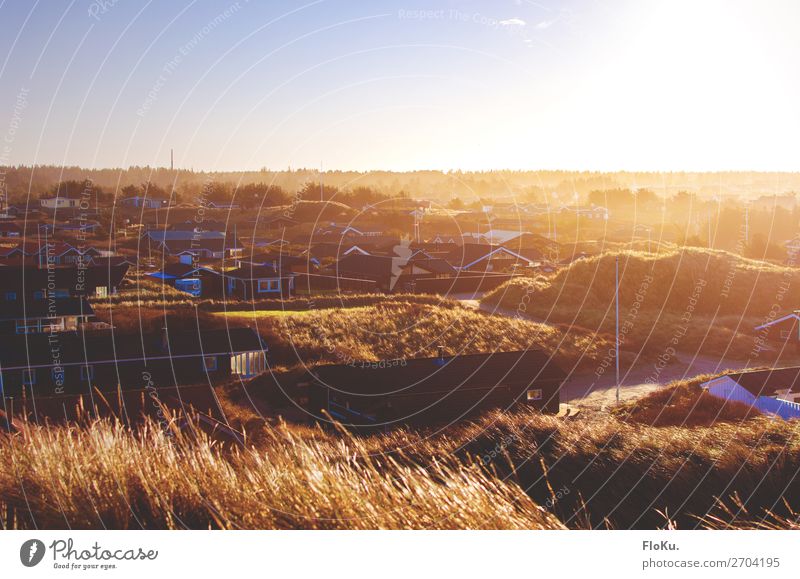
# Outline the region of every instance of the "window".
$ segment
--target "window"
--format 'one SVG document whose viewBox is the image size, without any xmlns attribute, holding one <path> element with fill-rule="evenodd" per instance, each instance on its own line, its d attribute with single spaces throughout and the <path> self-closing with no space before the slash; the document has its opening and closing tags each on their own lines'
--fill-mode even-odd
<svg viewBox="0 0 800 579">
<path fill-rule="evenodd" d="M 216 356 L 205 356 L 203 360 L 204 367 L 206 371 L 217 371 L 217 360 Z"/>
<path fill-rule="evenodd" d="M 32 385 L 36 383 L 36 375 L 34 370 L 30 369 L 24 369 L 22 375 L 22 379 L 23 385 Z"/>
<path fill-rule="evenodd" d="M 94 377 L 94 370 L 93 366 L 81 366 L 80 371 L 80 376 L 81 380 L 86 381 L 91 381 Z"/>
<path fill-rule="evenodd" d="M 16 292 L 6 292 L 5 297 L 6 301 L 15 301 L 17 298 Z"/>
<path fill-rule="evenodd" d="M 253 377 L 265 371 L 266 367 L 266 360 L 263 352 L 256 351 L 254 352 L 246 352 L 232 355 L 230 359 L 231 363 L 231 373 L 243 377 Z"/>
<path fill-rule="evenodd" d="M 44 292 L 40 290 L 33 292 L 33 298 L 36 300 L 43 300 L 44 298 Z"/>
<path fill-rule="evenodd" d="M 258 290 L 260 293 L 267 292 L 272 292 L 279 291 L 280 287 L 280 280 L 276 279 L 263 279 L 258 281 Z"/>
<path fill-rule="evenodd" d="M 39 332 L 39 325 L 38 320 L 33 320 L 21 319 L 16 321 L 16 334 L 28 334 L 35 333 Z"/>
<path fill-rule="evenodd" d="M 543 397 L 543 393 L 542 389 L 533 389 L 527 391 L 527 401 L 541 400 Z"/>
<path fill-rule="evenodd" d="M 104 298 L 108 297 L 108 290 L 107 286 L 97 286 L 95 289 L 95 297 L 100 298 Z"/>
</svg>

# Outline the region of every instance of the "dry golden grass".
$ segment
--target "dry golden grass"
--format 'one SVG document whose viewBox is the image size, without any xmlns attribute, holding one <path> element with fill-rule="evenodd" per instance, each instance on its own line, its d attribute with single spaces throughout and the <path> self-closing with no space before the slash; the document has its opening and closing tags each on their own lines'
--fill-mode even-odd
<svg viewBox="0 0 800 579">
<path fill-rule="evenodd" d="M 754 327 L 764 322 L 774 304 L 781 303 L 781 313 L 800 307 L 800 303 L 783 289 L 788 282 L 792 288 L 800 283 L 800 270 L 747 259 L 723 251 L 685 248 L 658 254 L 631 251 L 613 252 L 578 260 L 549 278 L 520 279 L 509 282 L 485 296 L 484 302 L 515 310 L 524 302 L 527 313 L 535 318 L 607 334 L 614 333 L 615 257 L 620 259 L 620 321 L 623 333 L 622 349 L 650 355 L 659 355 L 668 347 L 695 353 L 749 359 L 755 347 Z M 763 364 L 769 362 L 769 354 L 763 352 L 759 359 Z"/>
<path fill-rule="evenodd" d="M 660 528 L 786 526 L 800 506 L 800 438 L 794 424 L 760 417 L 705 426 L 653 426 L 607 414 L 584 413 L 576 419 L 566 420 L 529 411 L 497 412 L 473 422 L 425 432 L 398 430 L 386 435 L 358 438 L 342 433 L 301 426 L 262 426 L 258 436 L 249 435 L 246 448 L 229 447 L 173 429 L 170 436 L 151 422 L 135 433 L 107 422 L 67 427 L 23 426 L 20 434 L 0 436 L 0 506 L 6 514 L 5 526 L 27 528 L 99 527 L 120 528 L 522 528 Z"/>
<path fill-rule="evenodd" d="M 713 396 L 701 388 L 701 384 L 715 377 L 711 375 L 700 375 L 688 380 L 677 381 L 636 400 L 625 403 L 614 409 L 614 415 L 627 422 L 653 426 L 709 426 L 724 422 L 739 423 L 762 414 L 754 407 L 739 402 L 729 401 Z"/>
<path fill-rule="evenodd" d="M 356 309 L 309 311 L 300 316 L 265 317 L 255 319 L 257 330 L 270 343 L 270 357 L 275 364 L 290 367 L 299 363 L 342 362 L 353 360 L 379 360 L 434 356 L 441 345 L 447 355 L 540 348 L 554 355 L 556 360 L 572 366 L 597 361 L 607 350 L 610 343 L 593 335 L 573 333 L 569 336 L 556 328 L 526 320 L 488 315 L 453 303 L 444 303 L 438 306 L 408 302 L 404 300 L 387 300 L 378 305 Z"/>
<path fill-rule="evenodd" d="M 549 529 L 561 528 L 560 522 L 533 503 L 519 488 L 490 476 L 479 466 L 445 458 L 427 463 L 424 468 L 407 459 L 369 456 L 363 444 L 354 439 L 318 436 L 301 438 L 284 429 L 274 431 L 260 449 L 222 449 L 200 434 L 198 439 L 172 427 L 167 433 L 150 421 L 137 434 L 107 422 L 96 422 L 86 427 L 43 427 L 24 425 L 20 434 L 0 438 L 0 505 L 6 515 L 5 526 L 16 528 L 126 528 L 387 529 L 455 529 L 464 528 Z"/>
<path fill-rule="evenodd" d="M 420 439 L 418 434 L 401 431 L 371 441 L 373 452 L 390 452 L 394 448 L 404 448 L 407 455 L 416 460 L 452 454 L 484 458 L 501 479 L 515 481 L 539 504 L 548 505 L 568 527 L 659 528 L 671 523 L 685 529 L 702 525 L 699 519 L 713 514 L 738 526 L 753 526 L 752 521 L 770 514 L 787 516 L 786 504 L 796 511 L 800 503 L 800 435 L 794 424 L 763 417 L 702 427 L 656 427 L 624 421 L 607 414 L 586 414 L 570 421 L 531 412 L 494 413 L 471 425 L 450 428 L 439 435 Z M 720 499 L 727 499 L 739 495 L 746 510 L 728 515 L 720 510 Z"/>
</svg>

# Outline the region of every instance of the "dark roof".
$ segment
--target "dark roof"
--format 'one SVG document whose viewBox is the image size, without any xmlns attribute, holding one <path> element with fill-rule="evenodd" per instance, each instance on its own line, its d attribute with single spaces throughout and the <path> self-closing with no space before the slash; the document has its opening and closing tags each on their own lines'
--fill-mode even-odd
<svg viewBox="0 0 800 579">
<path fill-rule="evenodd" d="M 735 381 L 755 396 L 775 396 L 777 392 L 788 389 L 794 392 L 800 392 L 800 367 L 782 368 L 739 372 L 727 375 L 729 378 Z"/>
<path fill-rule="evenodd" d="M 354 253 L 343 257 L 337 262 L 336 269 L 338 274 L 344 274 L 351 277 L 361 277 L 366 276 L 371 279 L 379 279 L 390 278 L 392 271 L 392 257 L 367 255 Z"/>
<path fill-rule="evenodd" d="M 164 266 L 161 271 L 162 277 L 181 278 L 199 269 L 194 265 L 182 263 L 169 263 Z"/>
<path fill-rule="evenodd" d="M 52 300 L 47 299 L 25 300 L 21 299 L 0 302 L 0 321 L 23 319 L 34 319 L 50 317 L 73 316 L 93 316 L 94 312 L 90 304 L 83 298 L 60 298 Z"/>
<path fill-rule="evenodd" d="M 527 260 L 533 261 L 541 256 L 541 252 L 535 249 L 529 249 L 517 250 L 512 247 L 507 246 L 484 244 L 464 244 L 466 245 L 454 247 L 444 258 L 455 267 L 466 267 L 485 258 L 494 251 L 500 250 L 507 259 L 512 260 L 516 259 L 510 252 L 515 254 Z"/>
<path fill-rule="evenodd" d="M 209 353 L 220 353 L 264 350 L 265 348 L 257 333 L 250 328 L 230 328 L 218 330 L 208 330 L 185 332 L 168 332 L 171 355 L 185 355 L 198 354 L 202 352 Z"/>
<path fill-rule="evenodd" d="M 182 252 L 203 251 L 207 251 L 217 253 L 228 249 L 241 247 L 241 245 L 229 246 L 226 247 L 224 238 L 216 238 L 212 239 L 199 239 L 195 240 L 189 239 L 178 239 L 162 242 L 170 254 L 177 254 Z"/>
<path fill-rule="evenodd" d="M 484 257 L 499 246 L 484 244 L 465 244 L 463 245 L 457 245 L 449 251 L 445 258 L 450 264 L 456 267 L 461 267 L 472 263 Z"/>
<path fill-rule="evenodd" d="M 68 332 L 57 334 L 60 364 L 64 366 L 80 364 L 118 363 L 179 356 L 196 356 L 261 350 L 265 349 L 258 335 L 251 328 L 230 328 L 231 329 L 170 332 L 160 333 L 143 336 L 139 334 L 123 334 L 113 331 L 91 332 Z M 0 349 L 0 364 L 4 370 L 32 366 L 50 367 L 54 364 L 49 334 L 23 334 L 4 337 Z"/>
<path fill-rule="evenodd" d="M 224 272 L 224 276 L 237 279 L 242 279 L 246 280 L 272 278 L 280 277 L 280 273 L 276 269 L 271 266 L 265 265 L 244 265 L 244 266 L 228 271 Z"/>
<path fill-rule="evenodd" d="M 137 423 L 145 415 L 157 420 L 162 405 L 174 411 L 203 413 L 214 421 L 224 421 L 224 416 L 211 385 L 158 385 L 151 389 L 123 389 L 119 392 L 113 391 L 102 394 L 79 394 L 55 396 L 35 396 L 35 403 L 30 399 L 20 398 L 7 402 L 7 408 L 12 411 L 15 417 L 25 416 L 40 423 L 46 420 L 58 423 L 82 418 L 94 405 L 100 417 L 114 416 Z M 153 397 L 156 393 L 160 405 L 154 404 Z M 5 427 L 5 419 L 1 418 L 0 428 Z"/>
<path fill-rule="evenodd" d="M 119 286 L 128 270 L 129 265 L 125 263 L 118 265 L 90 265 L 84 268 L 70 267 L 41 268 L 33 266 L 20 266 L 16 265 L 0 266 L 0 291 L 13 291 L 30 293 L 46 288 L 52 283 L 56 289 L 69 289 L 71 293 L 76 294 L 94 293 L 94 288 L 104 286 L 115 287 Z"/>
<path fill-rule="evenodd" d="M 225 221 L 217 220 L 204 220 L 200 221 L 188 220 L 187 221 L 171 225 L 169 230 L 176 231 L 192 231 L 207 232 L 212 231 L 223 232 L 227 230 L 227 226 Z"/>
<path fill-rule="evenodd" d="M 456 270 L 453 266 L 444 259 L 436 258 L 415 258 L 408 261 L 409 265 L 415 265 L 437 274 L 454 274 Z"/>
<path fill-rule="evenodd" d="M 126 264 L 131 265 L 135 264 L 135 257 L 120 255 L 116 256 L 111 256 L 103 257 L 93 256 L 91 259 L 91 263 L 96 266 L 108 268 L 110 266 L 112 267 Z"/>
<path fill-rule="evenodd" d="M 240 262 L 246 264 L 251 264 L 255 266 L 267 265 L 282 271 L 288 270 L 294 266 L 307 267 L 313 270 L 317 268 L 318 264 L 318 260 L 310 255 L 301 256 L 268 252 L 263 253 L 247 254 L 240 258 Z"/>
<path fill-rule="evenodd" d="M 487 353 L 438 358 L 424 358 L 405 360 L 405 365 L 400 364 L 384 368 L 376 368 L 369 362 L 340 365 L 327 365 L 316 367 L 315 373 L 319 381 L 324 385 L 342 392 L 363 395 L 400 395 L 424 392 L 446 392 L 456 388 L 485 388 L 504 383 L 511 384 L 530 384 L 543 381 L 563 382 L 565 374 L 550 358 L 547 354 L 539 350 Z"/>
</svg>

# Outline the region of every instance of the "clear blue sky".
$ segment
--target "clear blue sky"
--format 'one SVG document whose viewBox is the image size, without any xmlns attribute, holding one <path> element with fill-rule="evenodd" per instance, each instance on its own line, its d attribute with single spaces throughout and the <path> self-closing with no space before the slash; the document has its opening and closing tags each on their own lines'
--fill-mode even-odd
<svg viewBox="0 0 800 579">
<path fill-rule="evenodd" d="M 617 169 L 751 169 L 800 170 L 798 81 L 800 4 L 791 0 L 626 1 L 426 0 L 356 2 L 343 0 L 246 2 L 106 0 L 47 1 L 5 0 L 0 11 L 0 164 L 75 164 L 90 167 L 167 164 L 173 146 L 178 167 L 214 170 L 323 166 L 327 169 L 520 168 Z"/>
</svg>

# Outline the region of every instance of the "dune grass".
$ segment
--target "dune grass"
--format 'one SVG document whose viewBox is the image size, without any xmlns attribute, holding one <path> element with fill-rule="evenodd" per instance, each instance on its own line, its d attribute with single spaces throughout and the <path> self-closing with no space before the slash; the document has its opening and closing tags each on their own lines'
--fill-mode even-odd
<svg viewBox="0 0 800 579">
<path fill-rule="evenodd" d="M 261 448 L 226 449 L 212 443 L 201 433 L 189 434 L 171 425 L 166 431 L 149 421 L 137 434 L 103 420 L 83 427 L 44 427 L 24 424 L 20 434 L 0 438 L 0 498 L 6 528 L 74 528 L 369 529 L 461 529 L 465 528 L 554 529 L 563 527 L 556 518 L 535 505 L 520 488 L 492 477 L 476 463 L 472 465 L 443 457 L 423 467 L 403 458 L 369 456 L 363 444 L 354 438 L 298 437 L 286 429 L 275 430 Z"/>
<path fill-rule="evenodd" d="M 362 437 L 298 425 L 262 426 L 258 437 L 250 433 L 245 447 L 216 443 L 201 433 L 148 423 L 136 432 L 106 421 L 67 426 L 22 425 L 20 433 L 0 436 L 0 502 L 6 527 L 25 528 L 306 528 L 343 529 L 388 528 L 678 528 L 791 526 L 790 518 L 800 507 L 800 435 L 794 424 L 767 418 L 726 415 L 727 421 L 710 424 L 653 426 L 634 417 L 628 412 L 613 414 L 585 413 L 568 420 L 525 410 L 490 413 L 473 422 L 452 425 L 441 431 L 396 430 L 388 434 Z"/>
<path fill-rule="evenodd" d="M 566 333 L 553 327 L 524 320 L 489 315 L 453 303 L 436 306 L 398 300 L 364 308 L 326 311 L 310 311 L 303 315 L 260 318 L 256 320 L 256 327 L 269 343 L 271 359 L 278 365 L 288 366 L 320 362 L 339 363 L 356 360 L 373 361 L 435 356 L 440 348 L 448 355 L 531 349 L 541 349 L 550 354 L 568 370 L 576 366 L 597 361 L 609 347 L 609 341 L 588 334 Z"/>
<path fill-rule="evenodd" d="M 691 248 L 656 254 L 631 251 L 611 252 L 578 260 L 552 276 L 513 280 L 486 295 L 482 301 L 509 309 L 517 309 L 524 303 L 526 313 L 534 318 L 609 335 L 615 332 L 615 260 L 619 257 L 621 348 L 648 356 L 657 356 L 669 348 L 707 355 L 770 363 L 776 353 L 758 352 L 754 327 L 766 321 L 777 303 L 779 316 L 800 306 L 800 301 L 787 289 L 800 285 L 800 270 L 748 259 L 723 251 Z"/>
</svg>

